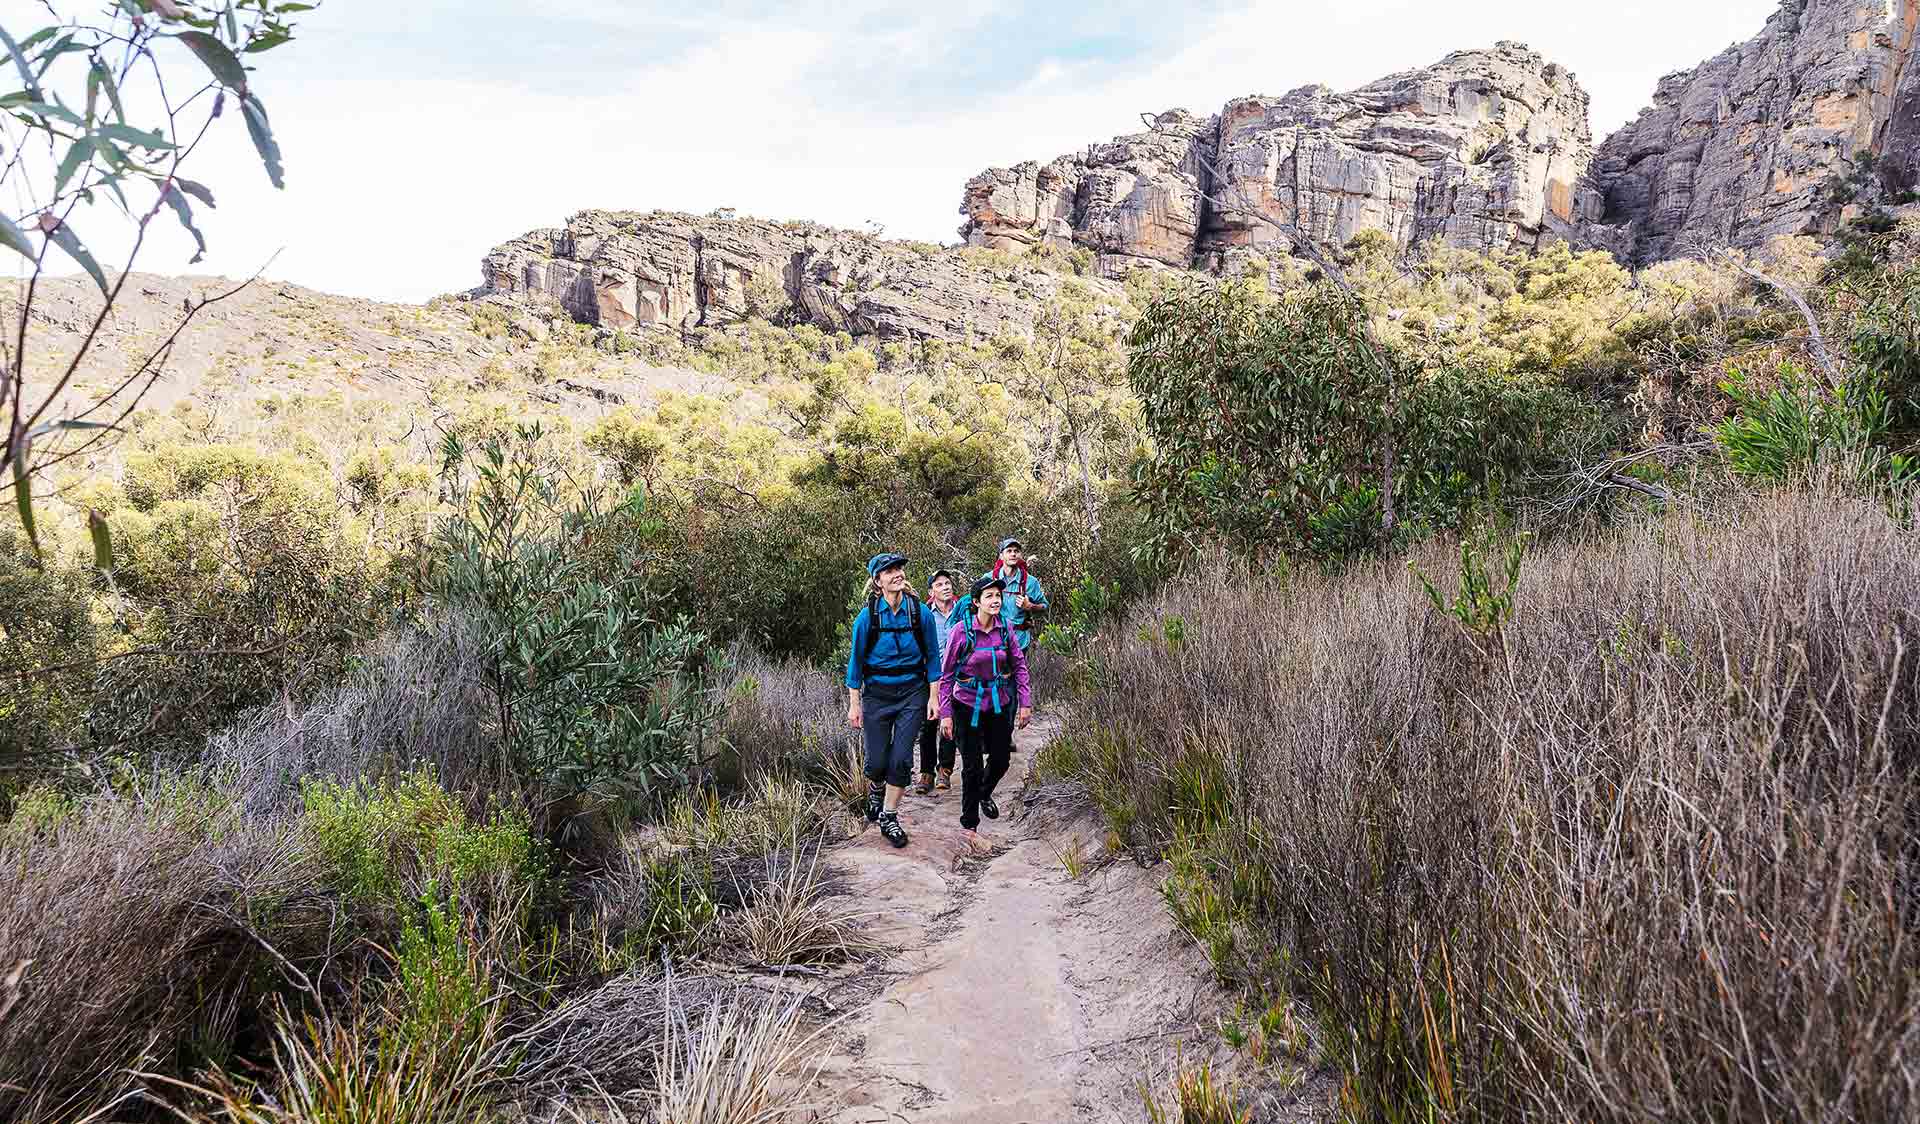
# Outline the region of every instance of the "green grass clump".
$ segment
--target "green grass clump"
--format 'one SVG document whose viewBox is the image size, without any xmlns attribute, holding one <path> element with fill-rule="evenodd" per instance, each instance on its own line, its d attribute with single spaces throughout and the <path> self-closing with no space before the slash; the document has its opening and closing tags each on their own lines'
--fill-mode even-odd
<svg viewBox="0 0 1920 1124">
<path fill-rule="evenodd" d="M 415 771 L 396 780 L 348 785 L 312 779 L 302 784 L 304 818 L 338 885 L 348 897 L 362 904 L 400 906 L 415 900 L 431 883 L 454 895 L 469 886 L 513 887 L 539 882 L 545 865 L 524 815 L 497 808 L 483 821 L 475 821 L 428 771 Z"/>
</svg>

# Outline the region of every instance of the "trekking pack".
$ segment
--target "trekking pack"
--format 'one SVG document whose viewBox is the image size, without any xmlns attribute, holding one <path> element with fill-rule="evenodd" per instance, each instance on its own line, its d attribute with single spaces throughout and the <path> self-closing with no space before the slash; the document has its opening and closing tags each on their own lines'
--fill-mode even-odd
<svg viewBox="0 0 1920 1124">
<path fill-rule="evenodd" d="M 910 632 L 913 636 L 921 658 L 922 667 L 927 662 L 929 654 L 921 627 L 922 606 L 918 598 L 909 593 L 904 595 L 903 600 L 909 603 L 909 623 L 904 626 L 884 626 L 880 625 L 882 600 L 878 595 L 870 595 L 867 607 L 868 629 L 860 658 L 862 677 L 871 675 L 870 661 L 881 632 L 893 633 Z"/>
</svg>

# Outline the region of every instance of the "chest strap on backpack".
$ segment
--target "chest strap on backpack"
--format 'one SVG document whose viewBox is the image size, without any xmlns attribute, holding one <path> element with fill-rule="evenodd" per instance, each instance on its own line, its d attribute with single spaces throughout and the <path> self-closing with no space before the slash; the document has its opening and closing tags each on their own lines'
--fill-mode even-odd
<svg viewBox="0 0 1920 1124">
<path fill-rule="evenodd" d="M 902 601 L 902 607 L 909 619 L 906 625 L 887 625 L 882 622 L 882 600 L 877 596 L 870 596 L 867 609 L 868 621 L 865 643 L 861 653 L 861 670 L 863 677 L 872 675 L 871 657 L 881 633 L 910 633 L 913 637 L 922 665 L 929 659 L 926 640 L 921 628 L 921 604 L 917 597 L 906 595 Z"/>
<path fill-rule="evenodd" d="M 998 657 L 1009 638 L 1002 646 L 989 650 L 992 663 L 992 679 L 984 682 L 978 677 L 968 676 L 958 681 L 961 685 L 969 687 L 975 696 L 972 704 L 971 725 L 977 728 L 984 696 L 990 689 L 992 701 L 992 714 L 1002 714 L 1002 701 L 999 689 L 1000 684 L 1006 677 L 998 670 Z M 969 645 L 961 660 L 962 669 L 974 654 L 970 631 L 968 637 Z"/>
</svg>

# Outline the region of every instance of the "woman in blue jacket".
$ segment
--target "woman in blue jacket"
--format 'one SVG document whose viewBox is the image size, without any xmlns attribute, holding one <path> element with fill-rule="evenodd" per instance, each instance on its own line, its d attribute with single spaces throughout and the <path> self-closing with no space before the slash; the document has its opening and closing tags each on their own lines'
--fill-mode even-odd
<svg viewBox="0 0 1920 1124">
<path fill-rule="evenodd" d="M 922 724 L 937 719 L 932 691 L 940 678 L 940 653 L 933 611 L 906 592 L 905 555 L 890 552 L 876 555 L 866 565 L 871 579 L 869 600 L 854 621 L 846 684 L 849 690 L 848 724 L 864 732 L 865 772 L 870 784 L 865 810 L 869 822 L 877 822 L 884 837 L 895 847 L 905 847 L 909 838 L 897 819 L 901 796 L 911 777 L 914 754 Z"/>
</svg>

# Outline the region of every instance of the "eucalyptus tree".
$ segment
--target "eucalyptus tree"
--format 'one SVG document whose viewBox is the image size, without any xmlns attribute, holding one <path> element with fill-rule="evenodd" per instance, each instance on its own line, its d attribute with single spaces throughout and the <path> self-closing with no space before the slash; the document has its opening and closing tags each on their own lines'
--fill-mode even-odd
<svg viewBox="0 0 1920 1124">
<path fill-rule="evenodd" d="M 177 223 L 193 238 L 198 262 L 207 247 L 195 210 L 215 206 L 214 188 L 187 175 L 202 144 L 219 128 L 244 128 L 274 188 L 285 187 L 282 157 L 255 77 L 260 56 L 293 40 L 295 18 L 316 5 L 282 0 L 124 0 L 64 5 L 47 0 L 43 26 L 0 25 L 0 89 L 18 82 L 0 103 L 0 244 L 24 261 L 23 278 L 8 296 L 0 353 L 0 492 L 10 491 L 32 551 L 40 553 L 33 487 L 50 467 L 110 441 L 164 368 L 184 329 L 202 309 L 236 293 L 239 288 L 188 301 L 156 345 L 111 375 L 106 389 L 83 404 L 70 402 L 67 392 L 99 341 L 158 220 Z M 70 354 L 42 356 L 43 281 L 49 272 L 77 266 L 101 294 Z M 112 567 L 108 526 L 96 513 L 90 519 L 98 565 Z M 102 265 L 97 246 L 125 243 L 112 271 Z M 28 380 L 37 363 L 46 374 Z"/>
</svg>

